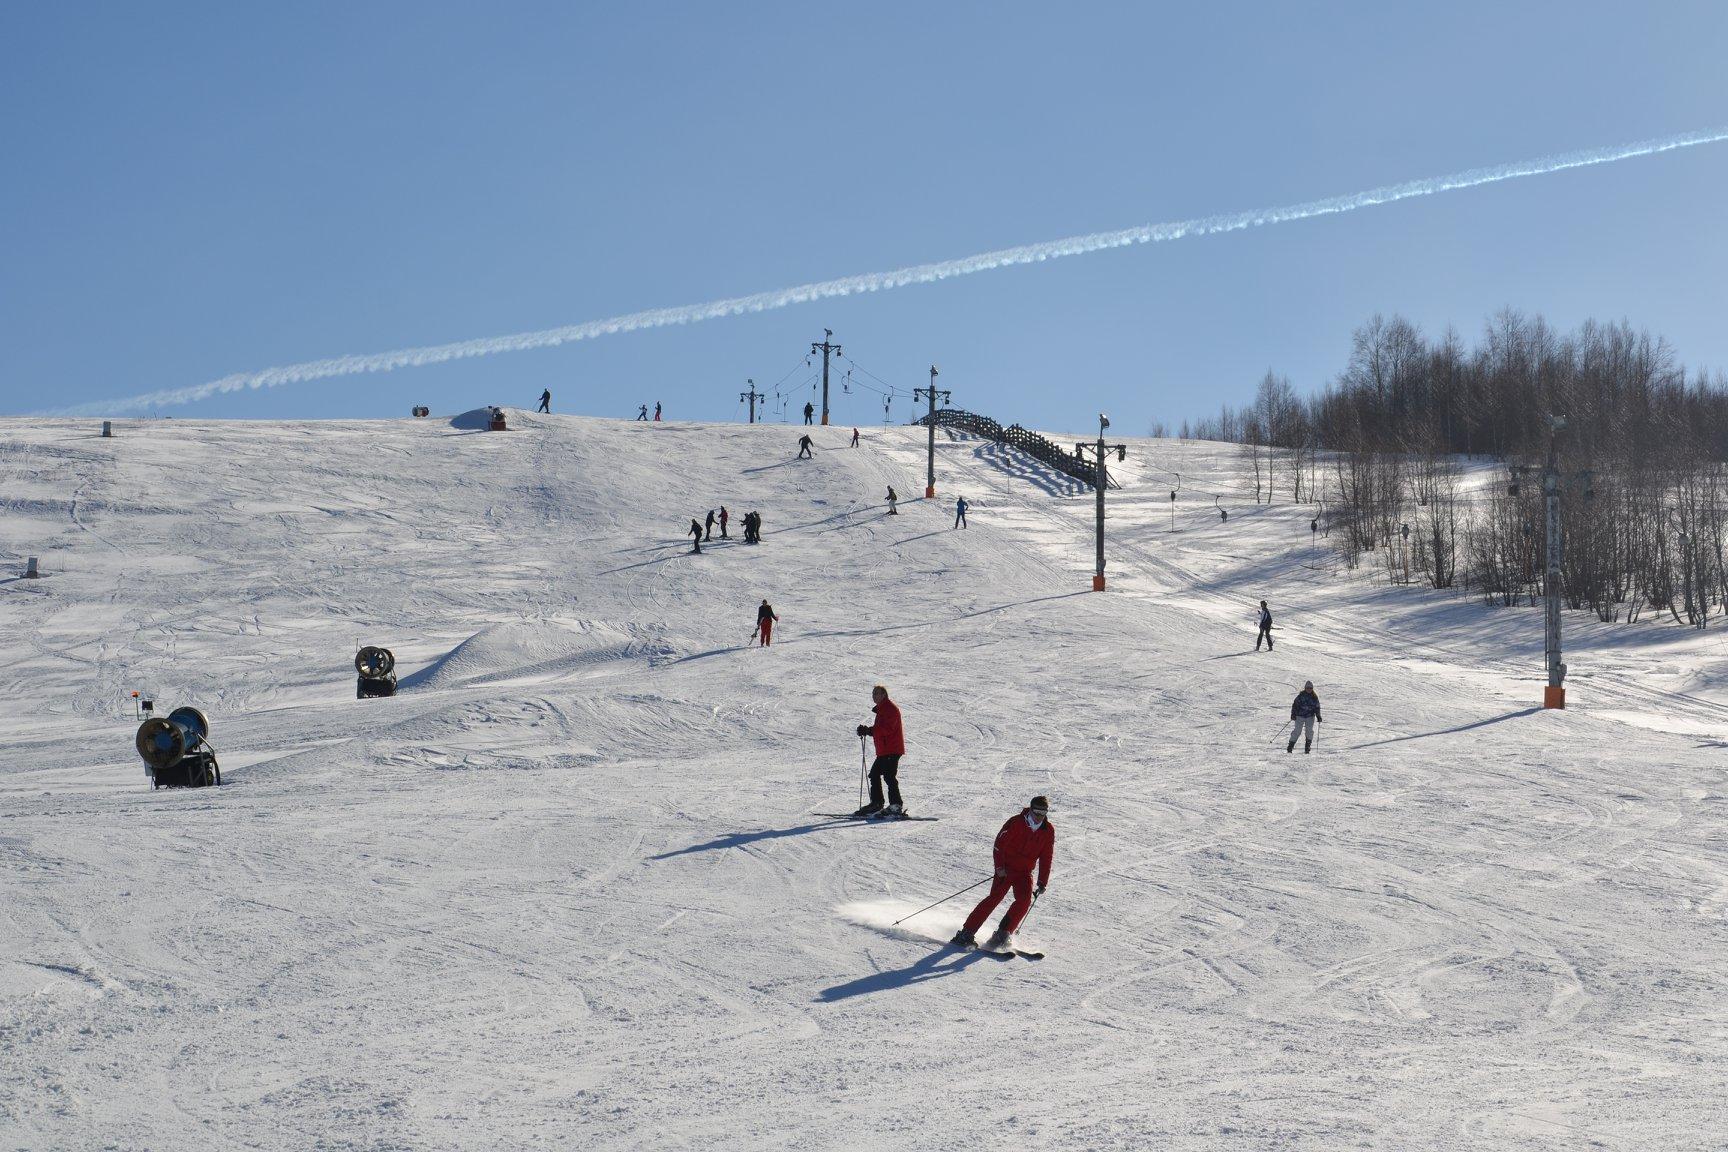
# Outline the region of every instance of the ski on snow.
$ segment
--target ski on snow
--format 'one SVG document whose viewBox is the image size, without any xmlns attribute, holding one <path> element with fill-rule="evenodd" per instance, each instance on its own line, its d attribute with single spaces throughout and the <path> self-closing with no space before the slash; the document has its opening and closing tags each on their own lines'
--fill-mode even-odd
<svg viewBox="0 0 1728 1152">
<path fill-rule="evenodd" d="M 859 816 L 853 813 L 833 813 L 819 812 L 812 815 L 839 820 L 857 820 L 862 822 L 879 823 L 890 823 L 902 821 L 937 821 L 939 817 L 906 815 L 878 818 L 873 820 L 866 816 Z"/>
<path fill-rule="evenodd" d="M 1045 957 L 1045 953 L 1041 951 L 1031 951 L 1014 948 L 999 950 L 979 946 L 974 949 L 965 950 L 1003 961 L 1011 960 L 1017 957 L 1032 961 L 1041 960 Z"/>
</svg>

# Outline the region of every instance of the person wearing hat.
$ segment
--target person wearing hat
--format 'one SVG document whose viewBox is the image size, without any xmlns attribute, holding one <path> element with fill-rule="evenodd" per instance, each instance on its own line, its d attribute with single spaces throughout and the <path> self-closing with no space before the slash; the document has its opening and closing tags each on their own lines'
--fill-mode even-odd
<svg viewBox="0 0 1728 1152">
<path fill-rule="evenodd" d="M 856 730 L 859 738 L 872 737 L 877 754 L 869 772 L 870 801 L 853 815 L 870 818 L 898 818 L 904 816 L 904 807 L 897 779 L 898 766 L 905 749 L 901 715 L 897 706 L 889 697 L 886 687 L 878 683 L 872 690 L 874 721 L 872 725 L 859 725 Z M 884 802 L 884 782 L 886 786 L 886 806 Z"/>
<path fill-rule="evenodd" d="M 1306 681 L 1294 700 L 1291 709 L 1292 730 L 1286 753 L 1292 752 L 1298 735 L 1304 735 L 1304 754 L 1310 753 L 1314 736 L 1315 724 L 1322 721 L 1320 703 L 1311 681 Z"/>
<path fill-rule="evenodd" d="M 974 935 L 1011 888 L 1015 899 L 985 947 L 994 951 L 1006 947 L 1031 907 L 1035 897 L 1043 894 L 1048 884 L 1053 859 L 1054 829 L 1048 818 L 1049 801 L 1045 796 L 1035 796 L 1023 811 L 1005 822 L 995 839 L 993 853 L 995 873 L 989 894 L 977 904 L 951 942 L 952 946 L 969 949 L 978 946 Z M 1037 886 L 1033 888 L 1033 865 L 1038 869 Z"/>
<path fill-rule="evenodd" d="M 771 645 L 773 624 L 779 620 L 768 600 L 764 598 L 758 610 L 756 639 L 763 648 Z"/>
</svg>

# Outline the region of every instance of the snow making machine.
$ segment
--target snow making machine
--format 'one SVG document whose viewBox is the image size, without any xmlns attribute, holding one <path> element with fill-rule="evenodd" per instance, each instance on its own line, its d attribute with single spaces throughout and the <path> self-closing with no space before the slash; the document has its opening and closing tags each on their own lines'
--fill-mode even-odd
<svg viewBox="0 0 1728 1152">
<path fill-rule="evenodd" d="M 357 689 L 357 699 L 394 696 L 398 685 L 394 669 L 395 663 L 393 654 L 389 649 L 370 645 L 360 649 L 355 658 L 355 666 L 358 674 Z"/>
<path fill-rule="evenodd" d="M 206 717 L 196 708 L 185 706 L 174 710 L 166 717 L 151 717 L 143 721 L 136 734 L 136 748 L 144 762 L 153 788 L 220 786 L 221 779 L 215 751 L 207 742 L 209 727 Z"/>
</svg>

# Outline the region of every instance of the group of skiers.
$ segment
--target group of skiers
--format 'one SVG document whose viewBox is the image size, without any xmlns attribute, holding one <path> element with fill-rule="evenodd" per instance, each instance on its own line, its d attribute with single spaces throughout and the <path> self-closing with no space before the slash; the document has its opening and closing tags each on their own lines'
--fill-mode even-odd
<svg viewBox="0 0 1728 1152">
<path fill-rule="evenodd" d="M 635 418 L 637 422 L 645 422 L 649 421 L 649 417 L 647 405 L 645 403 L 640 406 L 638 416 Z M 661 422 L 662 404 L 657 401 L 653 409 L 652 422 Z"/>
<path fill-rule="evenodd" d="M 1290 712 L 1291 734 L 1285 751 L 1292 754 L 1298 736 L 1304 740 L 1304 754 L 1311 752 L 1315 734 L 1315 725 L 1322 722 L 1320 701 L 1311 681 L 1305 681 L 1302 689 L 1295 697 Z M 1260 600 L 1255 651 L 1259 651 L 1263 640 L 1268 652 L 1273 651 L 1273 619 L 1267 600 Z"/>
<path fill-rule="evenodd" d="M 1043 895 L 1050 881 L 1055 838 L 1047 796 L 1034 796 L 1027 807 L 1004 824 L 994 840 L 991 890 L 973 909 L 950 944 L 967 950 L 977 946 L 976 933 L 1008 892 L 1015 897 L 985 947 L 996 951 L 1007 946 L 1037 897 Z M 906 819 L 907 813 L 898 780 L 899 763 L 906 751 L 902 715 L 883 684 L 872 688 L 873 723 L 857 725 L 857 736 L 873 741 L 876 754 L 868 772 L 869 800 L 852 816 L 872 820 Z M 765 599 L 759 611 L 759 627 L 766 632 L 776 618 Z"/>
<path fill-rule="evenodd" d="M 693 518 L 688 532 L 693 538 L 692 553 L 701 553 L 701 543 L 712 540 L 715 526 L 719 526 L 721 539 L 730 539 L 728 529 L 731 516 L 726 506 L 720 506 L 717 511 L 712 509 L 707 512 L 705 521 Z M 760 543 L 761 515 L 755 511 L 748 511 L 742 519 L 743 541 L 750 544 Z"/>
</svg>

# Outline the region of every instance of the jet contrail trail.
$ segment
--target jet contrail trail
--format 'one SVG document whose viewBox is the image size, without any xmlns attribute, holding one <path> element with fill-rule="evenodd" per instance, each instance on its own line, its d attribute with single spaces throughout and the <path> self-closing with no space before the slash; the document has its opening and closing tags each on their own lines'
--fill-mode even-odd
<svg viewBox="0 0 1728 1152">
<path fill-rule="evenodd" d="M 365 355 L 348 355 L 232 375 L 208 383 L 64 409 L 62 415 L 101 415 L 190 403 L 216 394 L 370 372 L 383 372 L 473 357 L 549 347 L 613 334 L 759 312 L 831 298 L 890 289 L 1137 244 L 1155 243 L 1335 214 L 1426 195 L 1611 162 L 1728 140 L 1728 127 L 1686 133 L 1612 147 L 1570 152 L 1379 187 L 1346 195 L 1288 205 L 1090 234 L 997 250 L 951 260 L 841 278 L 697 304 L 649 310 L 557 328 Z"/>
</svg>

